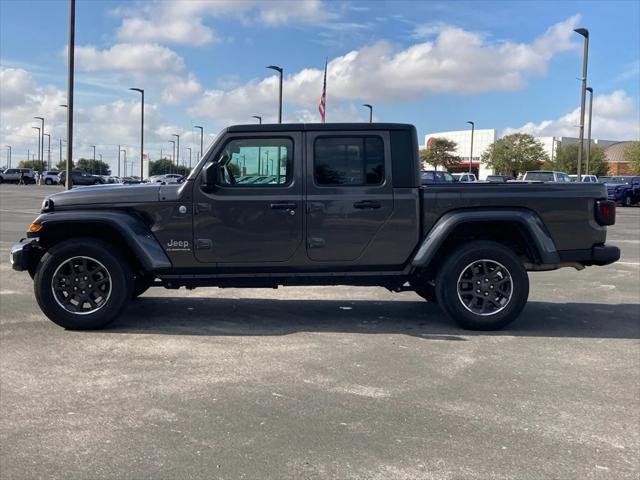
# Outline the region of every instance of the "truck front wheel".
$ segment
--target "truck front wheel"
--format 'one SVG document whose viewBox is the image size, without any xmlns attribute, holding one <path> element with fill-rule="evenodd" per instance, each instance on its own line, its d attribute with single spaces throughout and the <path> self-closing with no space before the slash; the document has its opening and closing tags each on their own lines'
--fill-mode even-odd
<svg viewBox="0 0 640 480">
<path fill-rule="evenodd" d="M 34 281 L 34 288 L 37 301 L 44 314 L 55 323 L 67 329 L 80 330 L 88 330 L 102 328 L 112 321 L 123 311 L 131 297 L 133 285 L 133 276 L 125 259 L 109 245 L 97 239 L 89 238 L 79 238 L 63 242 L 51 248 L 42 258 L 36 270 Z"/>
<path fill-rule="evenodd" d="M 517 318 L 527 302 L 529 290 L 529 282 L 527 273 L 522 263 L 512 250 L 498 243 L 489 241 L 476 241 L 459 248 L 452 252 L 441 267 L 436 284 L 436 296 L 443 311 L 463 328 L 477 330 L 495 330 L 505 326 Z"/>
</svg>

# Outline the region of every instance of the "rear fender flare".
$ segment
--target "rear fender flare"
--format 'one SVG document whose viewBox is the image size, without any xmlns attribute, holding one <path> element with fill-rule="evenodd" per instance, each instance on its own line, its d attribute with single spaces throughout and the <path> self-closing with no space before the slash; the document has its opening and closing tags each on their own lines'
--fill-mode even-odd
<svg viewBox="0 0 640 480">
<path fill-rule="evenodd" d="M 542 264 L 557 264 L 560 260 L 555 244 L 540 218 L 535 212 L 525 209 L 476 209 L 472 210 L 460 210 L 448 212 L 441 217 L 423 240 L 411 262 L 412 267 L 427 267 L 434 259 L 435 255 L 455 228 L 466 223 L 477 223 L 492 222 L 517 224 L 527 235 L 528 242 Z"/>
</svg>

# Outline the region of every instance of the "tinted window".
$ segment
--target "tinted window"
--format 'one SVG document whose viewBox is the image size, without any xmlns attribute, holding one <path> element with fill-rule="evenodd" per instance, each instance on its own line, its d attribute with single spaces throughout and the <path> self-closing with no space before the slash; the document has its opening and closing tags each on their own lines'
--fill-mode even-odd
<svg viewBox="0 0 640 480">
<path fill-rule="evenodd" d="M 293 169 L 293 143 L 290 139 L 282 138 L 243 138 L 229 141 L 217 159 L 221 167 L 219 184 L 227 186 L 263 186 L 284 185 L 290 182 Z"/>
<path fill-rule="evenodd" d="M 367 137 L 321 137 L 316 139 L 314 149 L 314 171 L 316 183 L 320 185 L 345 185 L 352 186 L 381 184 L 384 179 L 384 144 L 380 137 L 369 136 Z"/>
<path fill-rule="evenodd" d="M 551 182 L 554 181 L 554 177 L 552 172 L 530 172 L 526 174 L 526 180 L 537 181 Z"/>
<path fill-rule="evenodd" d="M 437 171 L 435 173 L 439 180 L 443 182 L 455 182 L 456 180 L 451 174 L 447 172 Z"/>
</svg>

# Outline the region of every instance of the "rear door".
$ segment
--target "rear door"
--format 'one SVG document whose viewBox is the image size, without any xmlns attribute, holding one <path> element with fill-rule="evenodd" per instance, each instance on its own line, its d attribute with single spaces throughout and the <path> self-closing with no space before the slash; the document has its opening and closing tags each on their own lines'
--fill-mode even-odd
<svg viewBox="0 0 640 480">
<path fill-rule="evenodd" d="M 307 220 L 306 230 L 308 258 L 320 262 L 354 262 L 361 256 L 393 211 L 394 206 L 388 133 L 372 131 L 340 132 L 312 132 L 307 132 L 306 180 Z"/>
</svg>

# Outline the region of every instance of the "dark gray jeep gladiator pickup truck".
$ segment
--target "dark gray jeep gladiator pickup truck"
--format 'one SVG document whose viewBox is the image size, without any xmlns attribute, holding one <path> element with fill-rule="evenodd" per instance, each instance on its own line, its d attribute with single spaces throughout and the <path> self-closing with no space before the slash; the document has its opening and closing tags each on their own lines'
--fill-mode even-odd
<svg viewBox="0 0 640 480">
<path fill-rule="evenodd" d="M 416 129 L 409 124 L 330 124 L 245 125 L 229 127 L 221 133 L 182 185 L 156 185 L 83 187 L 51 195 L 43 201 L 42 212 L 28 228 L 27 236 L 11 249 L 13 269 L 28 271 L 34 280 L 35 297 L 44 313 L 54 322 L 69 329 L 93 329 L 105 326 L 122 312 L 129 301 L 153 285 L 171 288 L 207 286 L 230 287 L 273 287 L 295 285 L 337 285 L 380 286 L 396 292 L 410 290 L 439 305 L 446 314 L 467 329 L 497 329 L 516 319 L 528 299 L 528 271 L 610 264 L 619 259 L 619 248 L 605 244 L 607 227 L 615 222 L 615 204 L 607 199 L 605 187 L 599 184 L 508 184 L 486 183 L 421 185 Z"/>
</svg>

